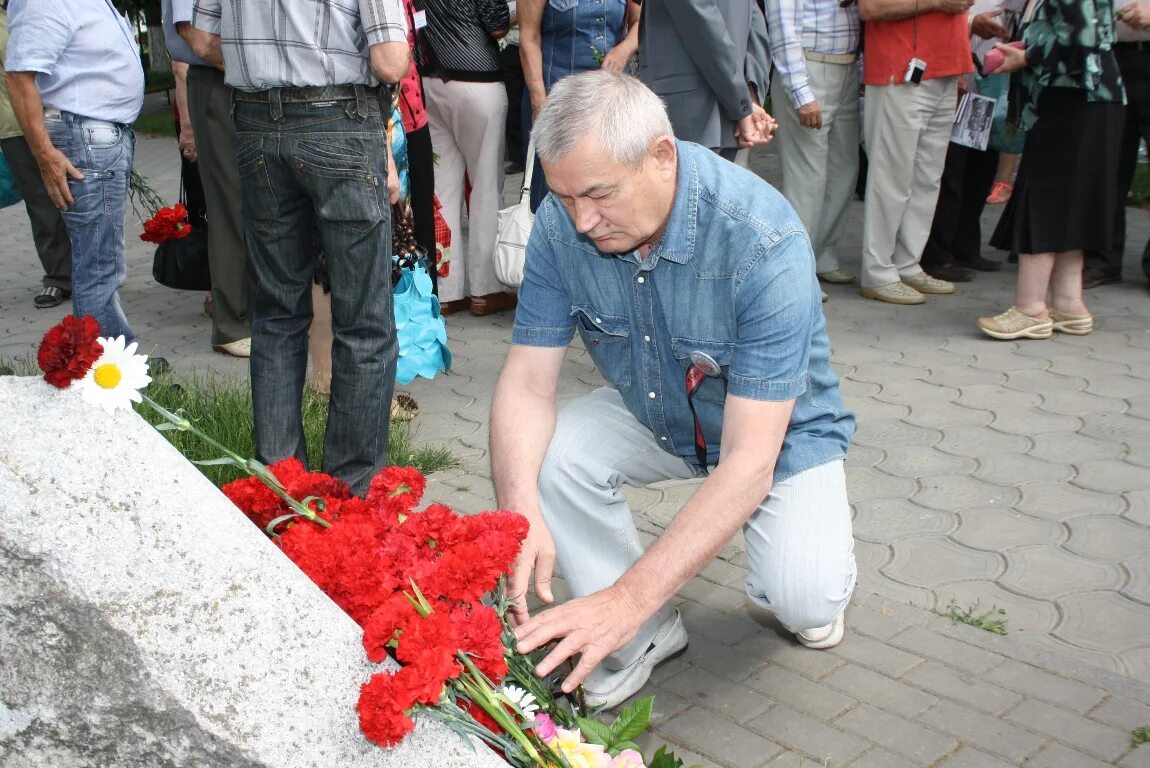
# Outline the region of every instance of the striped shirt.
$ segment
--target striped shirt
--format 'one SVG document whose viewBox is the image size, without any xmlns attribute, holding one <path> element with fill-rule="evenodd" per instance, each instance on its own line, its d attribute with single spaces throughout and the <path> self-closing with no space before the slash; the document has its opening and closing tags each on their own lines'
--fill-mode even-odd
<svg viewBox="0 0 1150 768">
<path fill-rule="evenodd" d="M 417 0 L 416 5 L 425 11 L 427 25 L 421 31 L 416 53 L 421 74 L 449 80 L 462 80 L 484 82 L 502 81 L 502 72 L 496 35 L 505 31 L 510 27 L 510 16 L 506 0 Z"/>
<path fill-rule="evenodd" d="M 846 8 L 840 7 L 839 0 L 765 0 L 768 25 L 768 35 L 772 61 L 795 107 L 801 107 L 816 100 L 810 86 L 803 51 L 811 51 L 827 54 L 856 54 L 859 49 L 860 22 L 856 3 Z"/>
<path fill-rule="evenodd" d="M 279 87 L 327 86 L 348 84 L 377 85 L 378 81 L 370 69 L 368 46 L 389 42 L 407 43 L 407 22 L 401 0 L 313 0 L 306 2 L 287 0 L 195 0 L 192 22 L 195 27 L 220 36 L 227 83 L 240 91 L 256 91 Z"/>
</svg>

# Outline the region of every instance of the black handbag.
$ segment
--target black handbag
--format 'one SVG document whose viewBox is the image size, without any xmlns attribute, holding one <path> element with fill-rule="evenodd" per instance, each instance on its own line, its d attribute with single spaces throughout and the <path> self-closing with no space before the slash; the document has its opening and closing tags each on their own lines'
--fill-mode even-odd
<svg viewBox="0 0 1150 768">
<path fill-rule="evenodd" d="M 156 282 L 166 287 L 178 290 L 206 291 L 211 289 L 211 280 L 208 255 L 208 234 L 206 228 L 195 228 L 184 238 L 169 240 L 156 246 L 153 263 L 153 276 Z M 181 177 L 180 202 L 186 204 L 186 196 L 183 177 Z"/>
</svg>

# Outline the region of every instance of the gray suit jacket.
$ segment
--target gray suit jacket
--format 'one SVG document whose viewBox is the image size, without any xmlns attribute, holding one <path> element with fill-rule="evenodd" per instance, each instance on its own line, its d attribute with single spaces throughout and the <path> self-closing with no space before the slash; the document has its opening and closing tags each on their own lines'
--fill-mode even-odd
<svg viewBox="0 0 1150 768">
<path fill-rule="evenodd" d="M 761 100 L 767 95 L 770 61 L 765 20 L 755 0 L 644 0 L 640 23 L 639 71 L 641 80 L 666 102 L 676 137 L 714 149 L 738 147 L 734 132 L 736 122 L 752 112 L 747 84 L 754 84 Z"/>
</svg>

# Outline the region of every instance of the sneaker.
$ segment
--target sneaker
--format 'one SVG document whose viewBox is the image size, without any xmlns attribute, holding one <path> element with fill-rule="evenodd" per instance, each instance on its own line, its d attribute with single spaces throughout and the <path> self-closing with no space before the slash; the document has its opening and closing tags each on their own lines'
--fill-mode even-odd
<svg viewBox="0 0 1150 768">
<path fill-rule="evenodd" d="M 828 649 L 837 646 L 843 639 L 845 632 L 845 616 L 841 614 L 830 624 L 819 628 L 797 631 L 795 636 L 801 644 L 808 648 L 815 649 Z"/>
<path fill-rule="evenodd" d="M 582 685 L 586 706 L 598 708 L 614 708 L 640 691 L 647 682 L 654 668 L 660 663 L 676 656 L 686 650 L 688 639 L 679 611 L 675 610 L 670 618 L 658 629 L 648 649 L 638 660 L 622 670 L 609 670 L 601 664 L 590 673 Z"/>
<path fill-rule="evenodd" d="M 1072 335 L 1088 335 L 1094 328 L 1094 318 L 1089 314 L 1078 314 L 1066 313 L 1051 309 L 1052 330 Z"/>
<path fill-rule="evenodd" d="M 1051 319 L 1044 320 L 1023 314 L 1014 307 L 1010 307 L 1007 311 L 993 317 L 978 318 L 978 327 L 987 335 L 1000 340 L 1013 340 L 1021 338 L 1038 339 L 1049 339 L 1053 333 L 1053 323 Z"/>
<path fill-rule="evenodd" d="M 829 300 L 829 295 L 826 291 L 821 291 L 821 300 L 824 304 L 825 303 Z"/>
<path fill-rule="evenodd" d="M 920 272 L 915 275 L 902 277 L 902 282 L 910 286 L 922 294 L 942 295 L 953 294 L 956 290 L 953 283 L 933 277 L 925 272 Z"/>
<path fill-rule="evenodd" d="M 223 344 L 213 344 L 214 351 L 240 358 L 249 358 L 251 353 L 251 340 L 250 337 Z"/>
<path fill-rule="evenodd" d="M 873 288 L 864 287 L 860 288 L 860 293 L 863 297 L 898 305 L 908 305 L 923 304 L 925 300 L 923 294 L 911 286 L 903 282 L 897 282 Z"/>
<path fill-rule="evenodd" d="M 821 281 L 832 284 L 848 284 L 854 281 L 855 277 L 854 275 L 841 269 L 836 269 L 828 272 L 818 273 L 817 277 Z"/>
</svg>

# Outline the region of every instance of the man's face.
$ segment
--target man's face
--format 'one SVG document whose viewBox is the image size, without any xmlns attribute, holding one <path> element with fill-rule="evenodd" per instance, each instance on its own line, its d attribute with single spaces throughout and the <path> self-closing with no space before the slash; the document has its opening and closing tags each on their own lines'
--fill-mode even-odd
<svg viewBox="0 0 1150 768">
<path fill-rule="evenodd" d="M 548 185 L 565 207 L 579 232 L 588 235 L 603 253 L 627 253 L 645 244 L 653 245 L 669 217 L 674 200 L 677 157 L 673 138 L 667 136 L 656 139 L 639 170 L 617 161 L 603 148 L 597 135 L 593 133 L 586 137 L 568 154 L 554 163 L 543 163 Z"/>
</svg>

